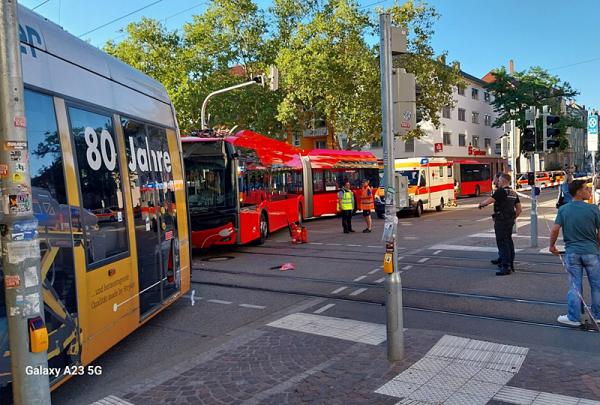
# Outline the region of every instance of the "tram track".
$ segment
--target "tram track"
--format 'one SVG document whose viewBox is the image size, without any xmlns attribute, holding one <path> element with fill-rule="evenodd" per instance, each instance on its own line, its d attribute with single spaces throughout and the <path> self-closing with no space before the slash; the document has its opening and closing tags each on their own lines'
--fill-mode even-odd
<svg viewBox="0 0 600 405">
<path fill-rule="evenodd" d="M 436 268 L 482 272 L 480 271 L 490 272 L 496 269 L 489 264 L 488 259 L 481 259 L 447 256 L 414 254 L 400 252 L 399 255 L 405 258 L 410 257 L 414 257 L 416 261 L 401 261 L 400 266 L 407 265 L 416 265 L 428 268 Z M 282 256 L 289 257 L 310 258 L 322 260 L 339 260 L 344 261 L 349 259 L 347 257 L 313 254 L 282 252 L 257 252 L 238 249 L 235 253 L 247 255 Z M 421 259 L 425 258 L 429 259 L 454 260 L 467 261 L 471 263 L 483 262 L 486 267 L 470 267 L 445 264 L 427 263 L 419 262 L 416 258 Z M 548 271 L 530 270 L 518 268 L 517 273 L 523 273 L 550 276 L 563 276 L 565 272 L 561 269 L 556 271 Z M 521 260 L 517 260 L 517 267 L 520 265 L 551 265 L 560 266 L 560 263 L 552 262 L 530 262 Z M 356 257 L 352 257 L 353 261 L 363 262 L 367 263 L 380 264 L 382 260 Z M 211 258 L 199 259 L 204 260 Z"/>
<path fill-rule="evenodd" d="M 194 271 L 206 272 L 224 275 L 242 276 L 246 277 L 267 278 L 281 280 L 291 280 L 325 284 L 332 284 L 338 286 L 346 286 L 354 288 L 371 288 L 383 291 L 384 287 L 382 284 L 357 281 L 336 280 L 323 278 L 281 274 L 272 274 L 250 273 L 242 271 L 205 268 L 203 269 Z M 457 298 L 466 298 L 483 300 L 488 301 L 494 301 L 520 303 L 549 306 L 558 306 L 562 307 L 567 304 L 560 302 L 529 299 L 514 297 L 508 297 L 495 295 L 477 294 L 430 289 L 410 287 L 402 286 L 403 291 L 454 297 Z"/>
<path fill-rule="evenodd" d="M 384 300 L 375 300 L 355 297 L 341 296 L 331 294 L 294 290 L 280 289 L 261 286 L 250 286 L 237 283 L 216 282 L 200 281 L 192 280 L 191 283 L 197 285 L 203 285 L 213 287 L 218 287 L 283 294 L 313 298 L 323 298 L 337 301 L 378 306 L 385 306 Z M 525 320 L 506 316 L 494 316 L 458 311 L 430 308 L 414 305 L 403 305 L 404 310 L 411 310 L 421 312 L 463 317 L 475 319 L 487 320 L 505 322 L 524 325 L 572 331 L 575 328 L 541 321 Z"/>
</svg>

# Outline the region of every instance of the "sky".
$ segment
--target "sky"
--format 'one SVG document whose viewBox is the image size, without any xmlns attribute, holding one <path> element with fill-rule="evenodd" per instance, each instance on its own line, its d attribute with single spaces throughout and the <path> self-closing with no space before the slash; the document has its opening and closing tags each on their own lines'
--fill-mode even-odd
<svg viewBox="0 0 600 405">
<path fill-rule="evenodd" d="M 516 71 L 525 70 L 532 66 L 541 66 L 570 84 L 581 93 L 576 98 L 577 102 L 589 108 L 600 109 L 600 84 L 597 73 L 600 69 L 600 27 L 597 16 L 597 0 L 428 0 L 441 16 L 434 26 L 435 33 L 432 39 L 432 44 L 436 52 L 448 51 L 447 61 L 459 61 L 463 71 L 477 77 L 482 77 L 493 68 L 508 66 L 510 58 L 514 61 Z M 161 20 L 169 30 L 180 29 L 187 22 L 192 21 L 192 15 L 202 13 L 207 7 L 208 1 L 184 0 L 104 0 L 100 1 L 78 0 L 19 0 L 21 4 L 35 11 L 58 24 L 71 33 L 99 47 L 109 40 L 121 40 L 125 37 L 121 30 L 130 22 L 139 21 L 143 16 Z M 365 9 L 390 6 L 394 0 L 358 0 Z M 265 9 L 271 5 L 271 0 L 258 0 L 256 4 Z M 123 16 L 127 16 L 101 28 L 97 28 Z M 144 7 L 140 12 L 131 13 Z"/>
</svg>

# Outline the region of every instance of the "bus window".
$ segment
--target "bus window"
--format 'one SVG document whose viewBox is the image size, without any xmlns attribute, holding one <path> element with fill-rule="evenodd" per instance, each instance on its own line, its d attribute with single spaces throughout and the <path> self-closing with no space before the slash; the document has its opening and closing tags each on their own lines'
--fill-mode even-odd
<svg viewBox="0 0 600 405">
<path fill-rule="evenodd" d="M 70 125 L 77 162 L 83 210 L 97 216 L 98 230 L 86 231 L 85 236 L 86 257 L 88 265 L 97 265 L 108 260 L 114 261 L 128 252 L 128 246 L 123 195 L 122 190 L 122 179 L 118 163 L 117 144 L 114 135 L 112 118 L 107 116 L 73 107 L 69 107 Z M 110 214 L 105 214 L 105 208 L 113 207 Z"/>
<path fill-rule="evenodd" d="M 321 170 L 316 169 L 312 171 L 313 179 L 313 193 L 320 193 L 325 191 L 324 178 L 324 172 Z"/>
<path fill-rule="evenodd" d="M 451 178 L 453 174 L 452 173 L 453 169 L 452 166 L 448 166 L 447 171 L 447 177 L 450 178 Z"/>
</svg>

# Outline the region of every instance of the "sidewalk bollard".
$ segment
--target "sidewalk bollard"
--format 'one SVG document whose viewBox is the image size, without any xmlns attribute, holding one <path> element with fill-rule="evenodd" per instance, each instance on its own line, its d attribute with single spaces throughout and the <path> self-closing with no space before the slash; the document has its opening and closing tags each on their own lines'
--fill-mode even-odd
<svg viewBox="0 0 600 405">
<path fill-rule="evenodd" d="M 397 271 L 390 274 L 385 281 L 386 304 L 387 318 L 387 352 L 389 361 L 400 361 L 404 356 L 404 333 L 402 311 L 402 289 L 401 278 Z"/>
</svg>

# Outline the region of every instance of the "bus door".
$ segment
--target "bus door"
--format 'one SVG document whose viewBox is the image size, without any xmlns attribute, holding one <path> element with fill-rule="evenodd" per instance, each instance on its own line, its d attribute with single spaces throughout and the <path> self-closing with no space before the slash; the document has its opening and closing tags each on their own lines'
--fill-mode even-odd
<svg viewBox="0 0 600 405">
<path fill-rule="evenodd" d="M 179 252 L 173 177 L 173 162 L 169 150 L 166 129 L 128 119 L 123 117 L 122 124 L 125 141 L 132 201 L 134 209 L 135 238 L 137 249 L 137 259 L 139 290 L 140 314 L 143 317 L 159 307 L 167 299 L 179 290 L 180 281 L 176 274 L 179 268 Z"/>
</svg>

